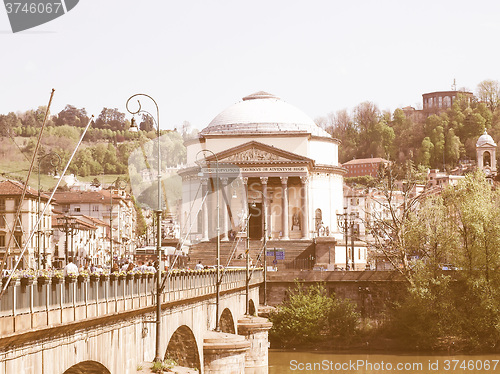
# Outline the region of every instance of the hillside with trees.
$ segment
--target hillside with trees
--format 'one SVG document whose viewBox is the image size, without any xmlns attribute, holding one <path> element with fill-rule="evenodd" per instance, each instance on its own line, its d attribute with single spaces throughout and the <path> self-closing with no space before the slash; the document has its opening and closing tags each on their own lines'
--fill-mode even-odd
<svg viewBox="0 0 500 374">
<path fill-rule="evenodd" d="M 403 110 L 399 108 L 392 113 L 382 111 L 372 102 L 362 102 L 350 112 L 345 109 L 316 119 L 316 123 L 342 142 L 339 148 L 339 159 L 341 163 L 354 159 L 376 157 L 382 157 L 396 162 L 401 165 L 411 160 L 415 165 L 441 169 L 452 169 L 460 163 L 475 159 L 475 143 L 486 129 L 496 142 L 500 142 L 500 84 L 496 81 L 486 80 L 478 84 L 475 95 L 471 101 L 460 95 L 450 108 L 439 115 L 432 115 L 419 121 L 406 116 Z"/>
<path fill-rule="evenodd" d="M 123 114 L 116 109 L 104 108 L 89 129 L 67 172 L 83 177 L 106 175 L 128 175 L 128 162 L 130 154 L 137 149 L 143 148 L 149 142 L 158 136 L 151 117 L 143 116 L 138 132 L 129 131 L 130 124 Z M 0 161 L 2 176 L 6 178 L 22 179 L 27 172 L 44 118 L 46 107 L 41 106 L 37 109 L 19 113 L 12 112 L 0 116 Z M 62 159 L 61 166 L 66 164 L 80 137 L 83 129 L 90 119 L 85 109 L 79 109 L 72 105 L 68 105 L 56 115 L 49 117 L 44 130 L 39 151 L 40 156 L 50 152 L 56 152 Z M 191 134 L 184 133 L 184 136 L 175 130 L 169 131 L 162 130 L 161 152 L 165 157 L 162 161 L 164 167 L 172 167 L 185 162 L 186 152 L 182 141 Z M 39 170 L 45 174 L 51 172 L 51 163 L 42 163 Z M 182 126 L 183 130 L 189 127 L 185 122 Z"/>
</svg>

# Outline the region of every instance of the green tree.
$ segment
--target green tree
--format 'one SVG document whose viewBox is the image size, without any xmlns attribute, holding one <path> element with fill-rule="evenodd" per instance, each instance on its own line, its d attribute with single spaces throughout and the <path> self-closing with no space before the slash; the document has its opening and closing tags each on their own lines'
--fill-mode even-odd
<svg viewBox="0 0 500 374">
<path fill-rule="evenodd" d="M 9 136 L 13 136 L 14 129 L 21 126 L 21 122 L 14 112 L 10 112 L 9 114 L 5 115 L 0 115 L 0 137 Z"/>
<path fill-rule="evenodd" d="M 385 257 L 402 276 L 411 283 L 412 282 L 411 271 L 412 266 L 411 259 L 418 254 L 414 252 L 412 247 L 408 242 L 409 238 L 408 233 L 411 229 L 411 218 L 419 207 L 420 201 L 425 195 L 414 194 L 416 186 L 420 181 L 420 174 L 410 161 L 405 167 L 401 168 L 394 164 L 381 170 L 377 187 L 380 197 L 373 200 L 375 208 L 365 212 L 366 219 L 365 223 L 369 229 L 373 239 L 368 243 L 374 254 Z"/>
<path fill-rule="evenodd" d="M 55 126 L 62 126 L 66 125 L 76 127 L 83 127 L 87 125 L 89 118 L 85 109 L 86 108 L 78 109 L 72 105 L 68 104 L 62 111 L 58 113 L 57 117 L 55 119 Z"/>
<path fill-rule="evenodd" d="M 397 305 L 393 318 L 394 325 L 402 338 L 421 348 L 432 348 L 444 338 L 456 342 L 461 348 L 469 350 L 486 350 L 497 349 L 500 343 L 500 276 L 498 272 L 500 266 L 500 193 L 487 182 L 484 174 L 479 172 L 467 175 L 458 185 L 447 187 L 441 196 L 429 197 L 408 219 L 407 229 L 405 234 L 407 246 L 421 256 L 409 274 L 410 278 L 407 297 Z M 452 262 L 460 271 L 449 274 L 441 270 L 443 264 Z"/>
<path fill-rule="evenodd" d="M 478 84 L 477 89 L 477 95 L 480 100 L 486 103 L 491 111 L 494 112 L 500 103 L 500 83 L 495 80 L 484 80 Z"/>
<path fill-rule="evenodd" d="M 428 167 L 431 165 L 431 158 L 433 153 L 434 145 L 431 141 L 429 137 L 425 137 L 422 141 L 421 147 L 420 148 L 420 152 L 418 160 L 421 165 Z"/>
<path fill-rule="evenodd" d="M 101 112 L 95 122 L 95 128 L 107 129 L 115 131 L 119 130 L 123 130 L 129 126 L 126 126 L 125 115 L 124 113 L 119 112 L 117 108 L 111 109 L 107 108 L 103 108 Z"/>
<path fill-rule="evenodd" d="M 269 318 L 274 325 L 270 331 L 270 338 L 287 347 L 295 347 L 307 344 L 321 342 L 328 338 L 337 338 L 344 339 L 349 336 L 353 336 L 358 323 L 359 316 L 354 310 L 353 304 L 347 300 L 340 300 L 332 296 L 327 296 L 325 288 L 321 285 L 313 285 L 306 287 L 297 282 L 295 288 L 290 291 L 289 298 L 276 308 Z"/>
<path fill-rule="evenodd" d="M 445 156 L 444 151 L 445 143 L 444 128 L 441 126 L 436 126 L 431 132 L 430 139 L 434 146 L 433 148 L 433 152 L 431 156 L 431 166 L 435 168 L 439 168 L 439 166 L 444 166 L 445 161 L 444 158 Z"/>
<path fill-rule="evenodd" d="M 461 151 L 462 145 L 458 136 L 456 136 L 453 129 L 449 129 L 446 135 L 445 144 L 445 157 L 446 163 L 452 165 L 456 165 L 460 158 Z"/>
</svg>

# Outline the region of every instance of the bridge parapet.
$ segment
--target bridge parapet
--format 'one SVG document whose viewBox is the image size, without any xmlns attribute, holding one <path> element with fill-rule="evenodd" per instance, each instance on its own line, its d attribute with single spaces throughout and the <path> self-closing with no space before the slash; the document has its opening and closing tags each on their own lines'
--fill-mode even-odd
<svg viewBox="0 0 500 374">
<path fill-rule="evenodd" d="M 32 285 L 21 285 L 19 281 L 8 287 L 0 302 L 0 336 L 26 331 L 38 328 L 76 321 L 122 312 L 154 306 L 156 302 L 156 278 L 142 278 L 138 279 L 109 280 L 84 282 L 37 284 L 36 279 Z M 167 279 L 162 298 L 163 303 L 210 295 L 216 293 L 216 270 L 203 270 L 201 271 L 184 271 L 173 273 Z M 246 284 L 246 273 L 244 269 L 230 269 L 223 274 L 220 291 L 223 292 L 237 288 L 244 288 Z M 263 273 L 262 269 L 256 269 L 250 281 L 251 285 L 263 282 Z"/>
</svg>

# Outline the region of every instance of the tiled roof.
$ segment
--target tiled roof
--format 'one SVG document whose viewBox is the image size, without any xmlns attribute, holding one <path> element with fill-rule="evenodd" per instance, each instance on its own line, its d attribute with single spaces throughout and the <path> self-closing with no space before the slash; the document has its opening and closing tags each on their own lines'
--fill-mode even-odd
<svg viewBox="0 0 500 374">
<path fill-rule="evenodd" d="M 381 158 L 366 158 L 364 159 L 354 159 L 349 161 L 342 164 L 344 166 L 348 165 L 361 164 L 374 164 L 383 162 L 388 163 L 389 161 L 385 159 Z"/>
<path fill-rule="evenodd" d="M 98 203 L 105 204 L 109 203 L 110 199 L 110 191 L 106 190 L 104 191 L 76 191 L 60 192 L 56 192 L 54 196 L 58 204 L 68 204 L 91 203 Z M 122 199 L 122 197 L 116 194 L 113 194 L 113 200 Z"/>
<path fill-rule="evenodd" d="M 109 223 L 107 223 L 97 218 L 86 215 L 81 216 L 91 221 L 96 225 L 105 226 L 109 226 Z"/>
<path fill-rule="evenodd" d="M 81 219 L 80 219 L 76 216 L 69 216 L 74 219 L 75 219 L 75 221 L 78 226 L 78 228 L 85 230 L 93 230 L 97 229 L 97 227 Z M 62 218 L 66 215 L 53 215 L 52 218 L 52 227 L 57 228 L 62 227 L 65 225 L 63 224 L 59 224 L 58 222 L 58 218 Z"/>
<path fill-rule="evenodd" d="M 0 196 L 21 196 L 24 188 L 24 184 L 20 182 L 11 180 L 8 180 L 0 182 Z M 26 190 L 26 196 L 34 197 L 38 198 L 38 191 L 28 186 Z M 41 198 L 45 200 L 49 200 L 49 196 L 41 192 Z"/>
</svg>

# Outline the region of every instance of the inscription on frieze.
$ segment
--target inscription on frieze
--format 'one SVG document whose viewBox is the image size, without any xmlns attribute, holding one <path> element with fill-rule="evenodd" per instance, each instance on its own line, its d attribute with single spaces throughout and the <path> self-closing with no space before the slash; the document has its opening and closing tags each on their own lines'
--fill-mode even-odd
<svg viewBox="0 0 500 374">
<path fill-rule="evenodd" d="M 253 147 L 251 148 L 236 154 L 232 155 L 224 160 L 231 161 L 266 161 L 287 160 L 283 158 L 269 152 L 265 151 Z"/>
</svg>

